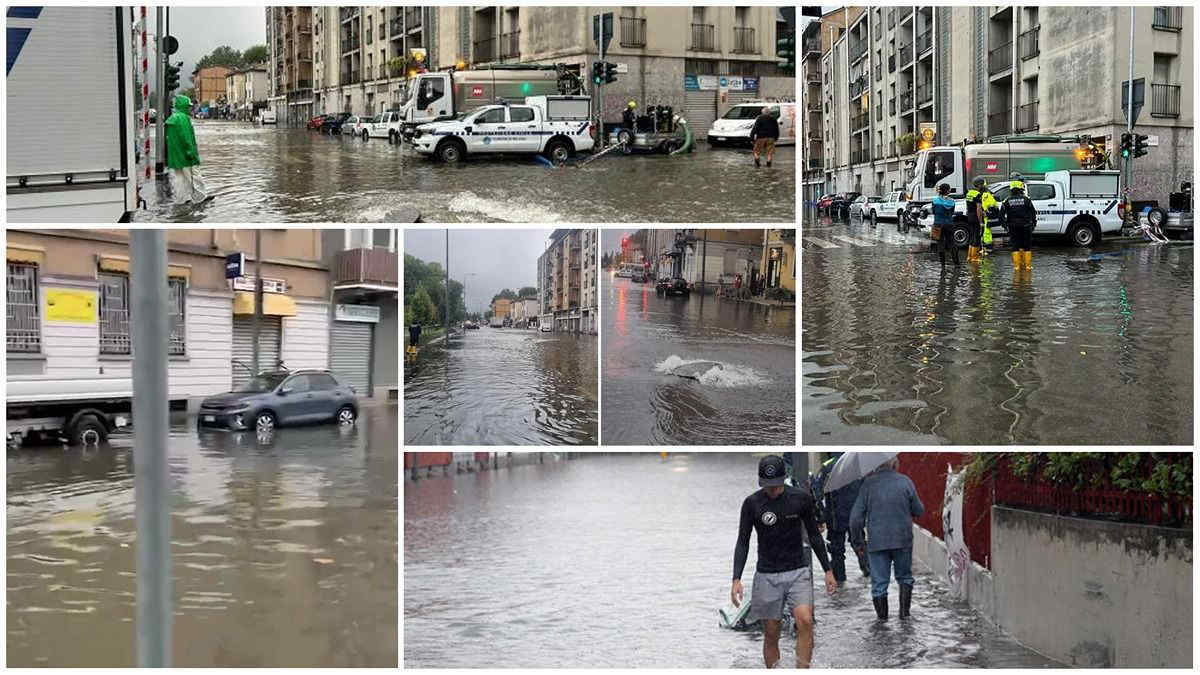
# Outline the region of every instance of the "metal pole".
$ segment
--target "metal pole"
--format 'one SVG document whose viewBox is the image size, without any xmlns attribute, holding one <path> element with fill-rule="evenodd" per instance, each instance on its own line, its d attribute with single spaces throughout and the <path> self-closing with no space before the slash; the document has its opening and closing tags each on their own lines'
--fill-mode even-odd
<svg viewBox="0 0 1200 675">
<path fill-rule="evenodd" d="M 254 312 L 252 320 L 252 377 L 258 375 L 260 371 L 260 337 L 263 295 L 261 233 L 261 229 L 255 229 L 255 279 L 254 302 Z"/>
<path fill-rule="evenodd" d="M 138 208 L 145 208 L 145 188 L 151 177 L 151 161 L 149 129 L 150 90 L 149 79 L 149 46 L 147 32 L 147 6 L 139 6 L 138 11 L 138 54 L 141 100 L 141 108 L 139 113 L 138 146 Z"/>
<path fill-rule="evenodd" d="M 702 247 L 702 260 L 700 280 L 701 280 L 701 292 L 702 298 L 707 286 L 706 277 L 706 264 L 707 242 L 707 230 L 705 228 Z"/>
<path fill-rule="evenodd" d="M 169 468 L 167 458 L 168 422 L 168 304 L 166 234 L 162 229 L 138 229 L 130 233 L 132 284 L 133 288 L 132 327 L 135 448 L 136 590 L 136 610 L 137 662 L 139 667 L 170 667 L 172 622 L 171 591 Z"/>
<path fill-rule="evenodd" d="M 448 347 L 449 343 L 450 330 L 449 313 L 450 298 L 449 275 L 449 230 L 448 227 L 445 231 L 446 262 L 445 277 L 445 285 L 444 312 L 445 330 L 444 345 Z"/>
<path fill-rule="evenodd" d="M 1129 38 L 1129 70 L 1127 90 L 1127 106 L 1126 110 L 1127 122 L 1127 132 L 1132 134 L 1133 130 L 1134 108 L 1133 90 L 1134 80 L 1134 6 L 1129 7 L 1130 12 L 1129 21 L 1130 25 Z M 1132 181 L 1132 167 L 1133 151 L 1125 159 L 1125 196 L 1127 207 L 1131 205 L 1129 197 L 1129 192 Z M 1128 207 L 1126 213 L 1128 217 L 1130 209 Z"/>
<path fill-rule="evenodd" d="M 166 26 L 163 6 L 158 6 L 156 10 L 155 63 L 155 79 L 157 90 L 157 100 L 158 112 L 156 118 L 156 161 L 155 166 L 156 176 L 163 176 L 165 172 L 165 145 L 164 120 L 167 112 L 166 101 L 164 64 L 165 60 L 164 49 L 164 38 Z"/>
<path fill-rule="evenodd" d="M 607 138 L 604 132 L 604 94 L 603 96 L 604 87 L 603 76 L 601 76 L 601 82 L 596 85 L 597 90 L 599 113 L 599 126 L 601 141 L 601 147 L 605 147 Z M 599 17 L 598 45 L 599 59 L 601 64 L 600 71 L 604 72 L 605 44 L 604 35 L 604 14 L 602 10 Z"/>
</svg>

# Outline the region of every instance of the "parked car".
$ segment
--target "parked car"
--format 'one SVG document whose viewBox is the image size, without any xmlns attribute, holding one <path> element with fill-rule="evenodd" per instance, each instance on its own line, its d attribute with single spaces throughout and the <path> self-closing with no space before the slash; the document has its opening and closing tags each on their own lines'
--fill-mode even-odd
<svg viewBox="0 0 1200 675">
<path fill-rule="evenodd" d="M 862 194 L 858 192 L 844 192 L 837 195 L 832 201 L 829 207 L 829 214 L 835 217 L 841 216 L 848 217 L 850 204 Z"/>
<path fill-rule="evenodd" d="M 899 223 L 904 213 L 907 209 L 908 201 L 903 190 L 892 190 L 884 196 L 883 201 L 877 206 L 872 209 L 877 218 L 895 219 Z"/>
<path fill-rule="evenodd" d="M 816 205 L 818 212 L 823 211 L 827 211 L 836 195 L 832 194 L 827 194 L 822 196 L 817 200 Z"/>
<path fill-rule="evenodd" d="M 206 398 L 201 403 L 198 421 L 199 426 L 235 430 L 252 429 L 269 432 L 279 425 L 334 421 L 339 424 L 352 424 L 358 417 L 358 404 L 355 390 L 329 370 L 264 371 L 249 380 L 235 391 Z"/>
<path fill-rule="evenodd" d="M 552 325 L 550 324 L 542 324 L 544 325 L 540 325 L 540 332 L 552 332 L 553 330 Z"/>
<path fill-rule="evenodd" d="M 636 283 L 645 283 L 646 280 L 644 272 L 640 270 L 636 270 L 632 272 L 631 282 Z"/>
<path fill-rule="evenodd" d="M 341 129 L 346 120 L 352 116 L 351 113 L 345 112 L 325 116 L 327 117 L 322 122 L 320 127 L 321 133 L 337 134 L 341 134 Z"/>
<path fill-rule="evenodd" d="M 342 126 L 342 133 L 354 136 L 365 140 L 368 138 L 370 125 L 376 121 L 378 117 L 358 116 L 350 116 Z"/>
<path fill-rule="evenodd" d="M 310 130 L 317 130 L 321 129 L 323 123 L 328 116 L 330 115 L 323 114 L 317 115 L 309 119 L 306 124 L 306 128 Z"/>
<path fill-rule="evenodd" d="M 883 201 L 882 197 L 876 196 L 860 195 L 851 203 L 849 208 L 850 216 L 870 219 L 873 212 Z"/>
<path fill-rule="evenodd" d="M 689 295 L 691 290 L 691 286 L 686 280 L 681 277 L 676 277 L 672 278 L 663 278 L 658 281 L 656 285 L 656 293 L 668 296 L 672 294 Z"/>
</svg>

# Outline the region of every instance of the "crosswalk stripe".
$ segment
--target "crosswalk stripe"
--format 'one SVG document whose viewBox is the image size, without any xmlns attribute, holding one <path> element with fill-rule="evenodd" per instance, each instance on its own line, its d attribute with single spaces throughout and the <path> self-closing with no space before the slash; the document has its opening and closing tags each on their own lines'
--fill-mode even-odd
<svg viewBox="0 0 1200 675">
<path fill-rule="evenodd" d="M 835 235 L 834 238 L 851 244 L 862 246 L 875 246 L 876 242 L 865 239 L 843 235 Z"/>
<path fill-rule="evenodd" d="M 815 237 L 804 237 L 804 240 L 822 248 L 838 248 L 840 245 Z"/>
</svg>

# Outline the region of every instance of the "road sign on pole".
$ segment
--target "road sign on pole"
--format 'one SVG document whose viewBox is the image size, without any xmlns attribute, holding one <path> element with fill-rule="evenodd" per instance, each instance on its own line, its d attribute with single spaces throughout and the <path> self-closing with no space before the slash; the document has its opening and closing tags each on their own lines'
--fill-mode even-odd
<svg viewBox="0 0 1200 675">
<path fill-rule="evenodd" d="M 1138 116 L 1144 104 L 1145 92 L 1145 83 L 1144 78 L 1138 78 L 1133 81 L 1133 108 L 1132 121 L 1130 121 L 1130 127 L 1136 124 Z M 1121 88 L 1122 96 L 1122 112 L 1126 119 L 1129 120 L 1129 81 L 1127 80 L 1122 82 Z"/>
</svg>

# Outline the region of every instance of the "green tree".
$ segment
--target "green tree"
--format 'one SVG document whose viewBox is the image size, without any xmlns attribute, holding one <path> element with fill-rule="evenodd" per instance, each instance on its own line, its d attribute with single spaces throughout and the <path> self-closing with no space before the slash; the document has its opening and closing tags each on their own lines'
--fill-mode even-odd
<svg viewBox="0 0 1200 675">
<path fill-rule="evenodd" d="M 211 52 L 198 60 L 195 66 L 196 70 L 213 66 L 223 66 L 235 69 L 240 68 L 244 66 L 243 53 L 227 45 L 222 45 L 217 47 Z"/>
<path fill-rule="evenodd" d="M 518 292 L 518 297 L 522 298 L 529 297 L 537 297 L 537 288 L 532 286 L 527 286 L 521 288 Z"/>
<path fill-rule="evenodd" d="M 267 45 L 261 44 L 249 47 L 242 53 L 242 61 L 247 66 L 263 63 L 267 61 L 268 57 Z"/>
<path fill-rule="evenodd" d="M 493 303 L 497 298 L 502 298 L 512 300 L 518 299 L 517 293 L 508 288 L 504 288 L 501 292 L 493 296 Z"/>
<path fill-rule="evenodd" d="M 406 308 L 411 307 L 411 313 L 410 322 L 416 322 L 422 325 L 433 325 L 439 323 L 436 316 L 436 309 L 428 294 L 422 286 L 415 292 L 410 300 L 406 302 Z"/>
</svg>

